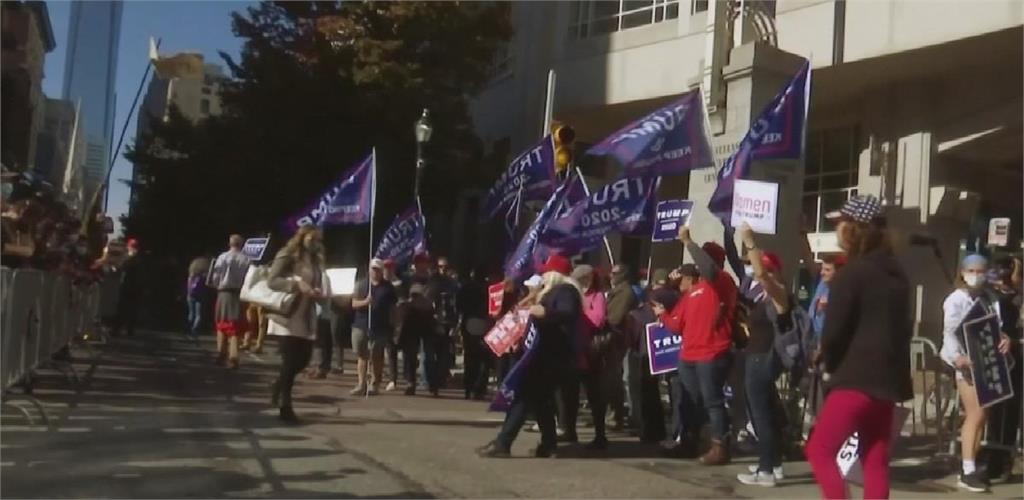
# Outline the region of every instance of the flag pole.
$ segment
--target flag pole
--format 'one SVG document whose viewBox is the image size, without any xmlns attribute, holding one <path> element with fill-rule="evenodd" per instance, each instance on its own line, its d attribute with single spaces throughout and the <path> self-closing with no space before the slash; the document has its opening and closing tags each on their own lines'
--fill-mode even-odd
<svg viewBox="0 0 1024 500">
<path fill-rule="evenodd" d="M 591 194 L 590 190 L 582 173 L 579 167 L 575 165 L 574 169 L 577 174 L 584 189 L 585 194 L 589 198 Z M 603 240 L 604 244 L 610 264 L 613 268 L 615 266 L 615 262 L 611 248 L 607 236 L 603 236 Z"/>
<path fill-rule="evenodd" d="M 370 274 L 372 270 L 369 265 L 373 258 L 373 243 L 376 194 L 376 161 L 377 159 L 375 146 L 371 151 L 372 158 L 371 163 L 371 183 L 369 229 L 369 257 L 367 263 L 367 298 L 369 301 L 367 305 L 367 330 L 366 334 L 370 335 L 372 324 L 372 286 Z M 364 398 L 368 398 L 371 385 L 367 382 L 364 393 Z M 417 202 L 419 201 L 418 192 L 417 194 Z"/>
</svg>

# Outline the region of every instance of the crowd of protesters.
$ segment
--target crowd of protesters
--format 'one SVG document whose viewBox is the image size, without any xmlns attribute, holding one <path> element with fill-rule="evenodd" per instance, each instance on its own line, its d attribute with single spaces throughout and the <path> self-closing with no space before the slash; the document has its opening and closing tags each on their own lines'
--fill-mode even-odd
<svg viewBox="0 0 1024 500">
<path fill-rule="evenodd" d="M 274 338 L 283 358 L 271 399 L 285 422 L 298 421 L 291 405 L 291 390 L 299 373 L 318 379 L 344 374 L 344 349 L 349 346 L 357 357 L 354 395 L 367 397 L 390 391 L 438 396 L 442 389 L 451 388 L 457 351 L 463 358 L 462 390 L 466 399 L 489 399 L 526 351 L 525 338 L 504 355 L 495 356 L 483 339 L 501 315 L 525 308 L 537 329 L 532 354 L 496 439 L 476 451 L 483 457 L 506 458 L 523 428 L 541 433 L 535 457 L 556 456 L 560 445 L 577 443 L 580 408 L 587 408 L 595 435 L 584 449 L 597 454 L 609 449 L 608 431 L 625 431 L 647 443 L 660 443 L 665 456 L 693 459 L 706 466 L 727 466 L 738 449 L 756 454 L 758 462 L 737 472 L 739 483 L 769 487 L 784 479 L 783 461 L 805 452 L 825 497 L 841 498 L 847 491 L 834 457 L 851 433 L 859 433 L 866 496 L 882 498 L 888 494 L 891 429 L 895 405 L 913 398 L 910 363 L 911 317 L 910 286 L 892 251 L 882 207 L 874 197 L 856 197 L 833 215 L 842 252 L 816 264 L 807 246 L 801 260 L 815 281 L 809 301 L 803 306 L 782 279 L 787 266 L 774 251 L 761 248 L 749 226 L 738 227 L 739 250 L 713 243 L 697 244 L 683 227 L 678 237 L 692 265 L 652 270 L 643 283 L 623 264 L 605 272 L 554 254 L 526 281 L 505 280 L 499 313 L 489 310 L 488 285 L 502 280 L 475 270 L 460 280 L 444 259 L 417 253 L 407 274 L 399 272 L 393 262 L 374 258 L 351 296 L 334 296 L 325 289 L 323 236 L 313 228 L 302 228 L 273 259 L 268 279 L 271 289 L 296 294 L 301 300 L 284 314 L 240 302 L 238 293 L 250 262 L 241 252 L 241 238 L 232 237 L 228 250 L 214 261 L 196 260 L 188 272 L 189 332 L 196 334 L 209 301 L 203 285 L 214 291 L 219 363 L 238 368 L 238 350 L 262 351 L 265 338 Z M 1020 261 L 991 266 L 978 255 L 964 259 L 957 288 L 946 301 L 942 359 L 956 369 L 956 379 L 966 416 L 962 432 L 963 463 L 959 486 L 968 492 L 986 491 L 990 478 L 1006 477 L 1011 456 L 992 452 L 984 473 L 974 462 L 984 425 L 1013 445 L 1020 419 L 1020 387 L 1014 399 L 983 410 L 975 400 L 962 341 L 954 334 L 975 298 L 1000 315 L 1003 332 L 999 350 L 1020 355 Z M 658 322 L 683 339 L 676 370 L 666 374 L 651 375 L 646 326 Z M 788 373 L 790 390 L 785 401 L 776 381 Z M 1018 380 L 1023 362 L 1013 366 Z"/>
</svg>

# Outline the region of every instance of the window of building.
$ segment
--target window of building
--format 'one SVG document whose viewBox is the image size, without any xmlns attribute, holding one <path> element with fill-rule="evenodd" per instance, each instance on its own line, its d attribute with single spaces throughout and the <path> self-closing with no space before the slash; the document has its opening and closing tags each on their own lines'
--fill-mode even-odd
<svg viewBox="0 0 1024 500">
<path fill-rule="evenodd" d="M 709 7 L 708 4 L 709 4 L 708 0 L 691 0 L 691 13 L 694 14 L 707 11 Z"/>
<path fill-rule="evenodd" d="M 210 101 L 207 99 L 202 99 L 200 102 L 200 113 L 206 115 L 210 113 Z"/>
<path fill-rule="evenodd" d="M 806 152 L 803 203 L 803 213 L 807 218 L 813 232 L 829 232 L 835 230 L 835 224 L 824 219 L 825 214 L 840 208 L 847 199 L 857 194 L 859 156 L 863 148 L 859 127 L 840 128 L 809 132 Z"/>
<path fill-rule="evenodd" d="M 590 0 L 571 3 L 569 34 L 570 38 L 579 39 L 610 33 L 679 18 L 679 0 Z"/>
<path fill-rule="evenodd" d="M 211 88 L 208 86 L 203 86 L 201 90 L 202 94 L 206 95 L 210 95 L 211 93 Z"/>
</svg>

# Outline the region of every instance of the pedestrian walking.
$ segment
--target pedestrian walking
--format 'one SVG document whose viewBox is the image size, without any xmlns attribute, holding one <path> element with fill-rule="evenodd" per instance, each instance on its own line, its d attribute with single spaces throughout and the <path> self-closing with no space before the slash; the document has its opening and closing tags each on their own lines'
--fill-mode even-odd
<svg viewBox="0 0 1024 500">
<path fill-rule="evenodd" d="M 634 388 L 631 384 L 634 380 L 638 384 L 641 378 L 635 347 L 627 341 L 626 323 L 630 312 L 636 309 L 643 294 L 637 294 L 631 282 L 629 268 L 621 264 L 613 267 L 611 275 L 611 288 L 608 293 L 607 304 L 607 328 L 613 339 L 614 356 L 619 359 L 618 366 L 622 368 L 617 373 L 610 373 L 607 381 L 609 401 L 615 404 L 612 411 L 622 413 L 621 418 L 630 429 L 638 429 L 640 424 L 637 418 L 639 411 L 639 394 L 633 395 L 632 390 L 639 390 L 639 384 Z M 630 410 L 627 419 L 625 409 L 628 405 Z"/>
<path fill-rule="evenodd" d="M 187 321 L 188 333 L 193 339 L 197 339 L 204 320 L 204 313 L 208 290 L 206 284 L 210 261 L 203 257 L 196 257 L 190 264 L 188 271 L 188 279 L 186 285 L 186 300 L 188 311 Z"/>
<path fill-rule="evenodd" d="M 353 302 L 355 313 L 352 330 L 352 343 L 358 357 L 357 366 L 357 384 L 350 393 L 354 395 L 365 394 L 369 396 L 378 394 L 383 376 L 384 351 L 385 345 L 393 334 L 391 323 L 392 309 L 398 301 L 392 283 L 384 279 L 384 262 L 380 259 L 371 259 L 368 278 L 357 284 Z"/>
<path fill-rule="evenodd" d="M 246 329 L 239 349 L 243 351 L 248 350 L 255 354 L 262 353 L 268 326 L 268 322 L 265 308 L 255 304 L 248 304 L 246 308 Z"/>
<path fill-rule="evenodd" d="M 126 257 L 120 266 L 121 278 L 118 294 L 116 320 L 113 328 L 112 335 L 117 336 L 123 333 L 129 336 L 134 335 L 136 322 L 138 318 L 140 301 L 145 289 L 143 281 L 143 268 L 140 253 L 140 243 L 135 239 L 129 239 L 126 244 Z"/>
<path fill-rule="evenodd" d="M 847 498 L 847 488 L 836 461 L 838 450 L 851 434 L 858 432 L 865 498 L 889 498 L 889 458 L 894 404 L 913 398 L 910 365 L 910 340 L 912 333 L 911 287 L 903 270 L 893 253 L 880 202 L 872 196 L 858 196 L 847 201 L 838 212 L 829 213 L 829 219 L 838 220 L 837 233 L 840 246 L 849 258 L 848 263 L 832 282 L 821 344 L 821 360 L 824 366 L 827 395 L 806 448 L 806 453 L 824 498 L 835 499 Z"/>
<path fill-rule="evenodd" d="M 460 313 L 459 326 L 463 346 L 464 372 L 463 386 L 465 399 L 482 399 L 486 397 L 492 358 L 491 353 L 483 338 L 493 323 L 488 318 L 488 289 L 481 272 L 475 270 L 470 272 L 469 279 L 460 287 L 457 299 L 457 309 Z"/>
<path fill-rule="evenodd" d="M 244 241 L 242 236 L 236 234 L 229 237 L 229 249 L 216 259 L 208 280 L 208 285 L 217 290 L 217 295 L 214 318 L 217 332 L 217 364 L 227 363 L 228 368 L 237 369 L 239 362 L 238 356 L 239 336 L 245 332 L 245 319 L 243 307 L 239 295 L 251 260 L 241 250 Z"/>
<path fill-rule="evenodd" d="M 988 479 L 976 465 L 976 459 L 990 410 L 980 406 L 974 386 L 970 359 L 966 350 L 962 327 L 967 314 L 977 303 L 987 313 L 1000 315 L 999 304 L 986 285 L 987 259 L 980 255 L 974 254 L 965 257 L 960 264 L 960 271 L 957 281 L 957 288 L 944 300 L 943 342 L 940 354 L 942 359 L 956 370 L 956 385 L 965 416 L 961 431 L 961 447 L 962 467 L 957 486 L 966 491 L 977 493 L 989 491 Z M 1004 355 L 1009 352 L 1010 344 L 1009 337 L 1001 331 L 1001 340 L 997 349 Z"/>
<path fill-rule="evenodd" d="M 281 364 L 278 376 L 271 388 L 271 401 L 273 406 L 279 407 L 279 419 L 289 423 L 298 423 L 292 404 L 292 393 L 295 377 L 307 367 L 312 355 L 313 343 L 316 333 L 319 302 L 323 297 L 329 297 L 328 282 L 324 277 L 324 252 L 321 231 L 310 224 L 301 227 L 275 257 L 268 274 L 268 285 L 272 290 L 296 294 L 289 312 L 269 312 L 268 317 L 268 335 L 273 336 L 277 339 L 281 356 Z"/>
<path fill-rule="evenodd" d="M 533 452 L 533 456 L 542 458 L 554 456 L 557 449 L 554 404 L 555 390 L 566 376 L 566 367 L 571 361 L 573 354 L 573 345 L 582 313 L 582 293 L 577 283 L 570 279 L 571 264 L 567 258 L 559 255 L 552 255 L 541 268 L 543 275 L 543 287 L 537 296 L 538 303 L 530 307 L 530 315 L 537 329 L 537 336 L 532 359 L 525 367 L 522 383 L 516 392 L 500 432 L 494 441 L 477 450 L 478 454 L 483 457 L 499 458 L 509 457 L 512 445 L 531 412 L 540 426 L 541 442 Z"/>
</svg>

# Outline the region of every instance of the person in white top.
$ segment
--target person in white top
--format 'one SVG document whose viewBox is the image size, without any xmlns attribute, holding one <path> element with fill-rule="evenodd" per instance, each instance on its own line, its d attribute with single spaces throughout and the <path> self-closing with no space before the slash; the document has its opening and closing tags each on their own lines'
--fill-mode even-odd
<svg viewBox="0 0 1024 500">
<path fill-rule="evenodd" d="M 217 334 L 217 353 L 216 364 L 223 364 L 226 360 L 229 368 L 238 369 L 238 338 L 245 333 L 245 317 L 239 295 L 251 260 L 240 251 L 244 242 L 242 236 L 236 234 L 229 237 L 229 249 L 217 258 L 208 277 L 207 285 L 217 291 L 217 296 L 214 316 Z"/>
<path fill-rule="evenodd" d="M 961 431 L 962 472 L 957 485 L 963 490 L 980 493 L 988 490 L 987 481 L 976 467 L 975 460 L 980 444 L 981 435 L 987 419 L 988 410 L 980 406 L 971 375 L 971 363 L 962 339 L 962 323 L 976 301 L 989 312 L 999 313 L 997 306 L 986 291 L 985 280 L 988 260 L 977 254 L 965 257 L 961 263 L 956 289 L 944 301 L 943 341 L 940 356 L 944 362 L 956 369 L 956 380 L 958 392 L 964 409 L 965 417 Z M 1005 355 L 1010 348 L 1009 338 L 1003 333 L 998 349 Z"/>
<path fill-rule="evenodd" d="M 324 307 L 326 298 L 330 297 L 329 282 L 324 277 L 324 254 L 321 231 L 314 226 L 301 227 L 274 259 L 267 278 L 267 284 L 272 290 L 295 294 L 288 311 L 268 311 L 268 334 L 277 338 L 281 356 L 281 364 L 279 376 L 272 386 L 271 405 L 279 407 L 279 418 L 288 423 L 297 423 L 298 419 L 292 408 L 292 389 L 295 377 L 306 368 L 311 359 L 318 318 L 318 308 Z"/>
</svg>

